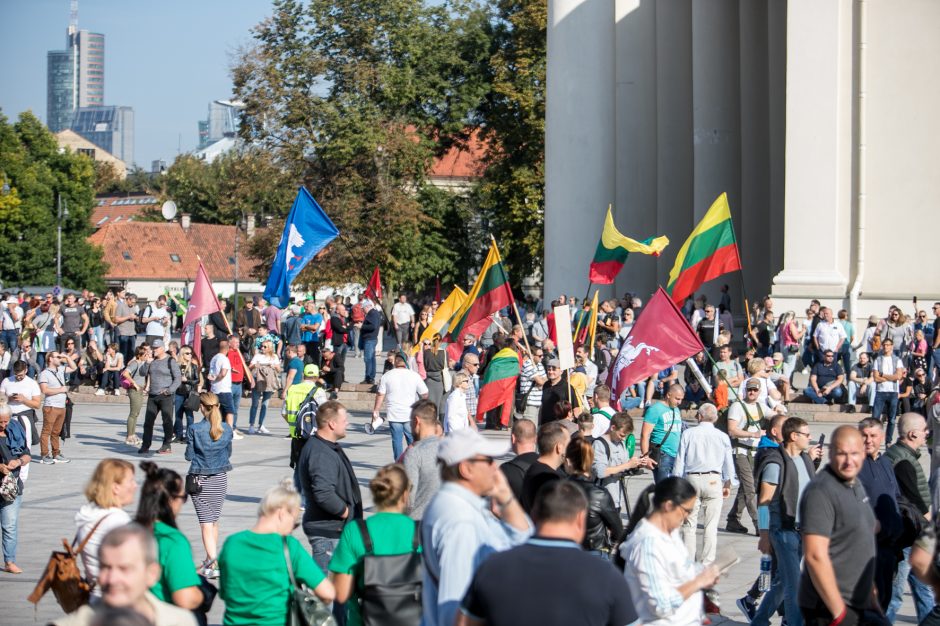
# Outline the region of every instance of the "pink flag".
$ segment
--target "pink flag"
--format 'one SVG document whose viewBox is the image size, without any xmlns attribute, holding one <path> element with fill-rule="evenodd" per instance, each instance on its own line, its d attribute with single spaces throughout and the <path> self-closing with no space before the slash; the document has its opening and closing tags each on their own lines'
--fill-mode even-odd
<svg viewBox="0 0 940 626">
<path fill-rule="evenodd" d="M 203 265 L 200 260 L 195 282 L 189 304 L 188 309 L 183 321 L 184 327 L 191 323 L 199 320 L 202 316 L 211 314 L 222 310 L 211 282 Z"/>
<path fill-rule="evenodd" d="M 677 364 L 703 350 L 704 346 L 689 324 L 666 292 L 660 287 L 643 310 L 621 347 L 608 376 L 608 385 L 618 400 L 626 388 L 673 365 Z"/>
</svg>

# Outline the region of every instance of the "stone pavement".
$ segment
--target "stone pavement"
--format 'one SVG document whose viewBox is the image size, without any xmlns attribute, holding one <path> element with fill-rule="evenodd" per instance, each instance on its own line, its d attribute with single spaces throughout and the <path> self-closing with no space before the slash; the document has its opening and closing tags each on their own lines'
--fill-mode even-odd
<svg viewBox="0 0 940 626">
<path fill-rule="evenodd" d="M 19 542 L 17 562 L 26 572 L 18 577 L 0 572 L 0 623 L 13 625 L 41 623 L 62 615 L 51 593 L 44 598 L 36 611 L 25 599 L 35 584 L 52 549 L 61 548 L 61 538 L 72 538 L 74 534 L 73 515 L 85 501 L 82 490 L 96 463 L 106 456 L 124 458 L 136 464 L 139 459 L 135 450 L 122 444 L 127 405 L 113 403 L 76 404 L 73 422 L 74 437 L 64 442 L 63 453 L 73 460 L 71 464 L 47 466 L 36 464 L 32 466 L 19 518 Z M 250 436 L 234 443 L 233 465 L 221 525 L 221 538 L 250 527 L 256 518 L 257 505 L 266 489 L 291 473 L 286 463 L 290 444 L 284 437 L 288 432 L 278 409 L 270 413 L 266 424 L 273 434 Z M 372 511 L 367 484 L 378 468 L 392 461 L 390 440 L 384 427 L 371 437 L 362 430 L 368 418 L 366 412 L 353 413 L 349 435 L 344 441 L 360 482 L 368 513 Z M 758 556 L 755 537 L 720 532 L 719 547 L 731 546 L 743 560 L 718 585 L 726 618 L 720 618 L 712 623 L 742 623 L 735 602 L 749 587 L 758 571 Z M 187 504 L 180 515 L 179 528 L 190 539 L 195 560 L 200 563 L 204 557 L 196 517 L 191 504 Z M 171 455 L 155 457 L 155 461 L 185 474 L 189 464 L 183 459 L 184 447 L 176 445 Z M 628 489 L 632 500 L 651 481 L 649 474 L 630 479 Z M 362 360 L 350 359 L 349 380 L 356 382 L 361 379 Z M 911 599 L 907 596 L 898 622 L 914 622 Z M 814 435 L 829 434 L 836 424 L 813 424 Z M 221 623 L 223 604 L 218 599 L 211 615 L 212 623 Z M 239 416 L 240 424 L 247 425 L 248 403 L 243 400 Z M 505 433 L 487 433 L 489 437 L 508 438 Z"/>
</svg>

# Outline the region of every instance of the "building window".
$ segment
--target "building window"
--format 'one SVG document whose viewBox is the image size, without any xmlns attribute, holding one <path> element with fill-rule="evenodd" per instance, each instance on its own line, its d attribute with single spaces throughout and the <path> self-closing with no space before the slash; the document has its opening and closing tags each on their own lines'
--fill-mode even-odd
<svg viewBox="0 0 940 626">
<path fill-rule="evenodd" d="M 230 265 L 234 265 L 235 263 L 235 259 L 233 256 L 229 256 L 228 259 Z"/>
<path fill-rule="evenodd" d="M 122 256 L 125 261 L 129 261 L 133 259 L 129 251 L 125 250 L 124 252 L 123 250 Z"/>
<path fill-rule="evenodd" d="M 181 261 L 180 257 L 176 254 L 172 254 L 168 255 L 170 256 L 171 262 L 178 263 Z"/>
</svg>

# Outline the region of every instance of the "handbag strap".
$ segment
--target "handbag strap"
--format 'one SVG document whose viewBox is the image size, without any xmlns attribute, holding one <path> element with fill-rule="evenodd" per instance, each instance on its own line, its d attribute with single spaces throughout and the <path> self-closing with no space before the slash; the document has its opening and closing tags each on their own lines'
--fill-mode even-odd
<svg viewBox="0 0 940 626">
<path fill-rule="evenodd" d="M 282 543 L 286 565 L 287 565 L 287 569 L 292 586 L 292 588 L 297 588 L 297 584 L 295 579 L 291 562 L 287 540 L 287 536 L 282 536 Z"/>
<path fill-rule="evenodd" d="M 372 553 L 374 550 L 374 545 L 368 530 L 367 525 L 364 519 L 359 518 L 355 520 L 358 528 L 359 528 L 365 549 L 367 553 Z"/>
<path fill-rule="evenodd" d="M 92 528 L 88 535 L 84 539 L 74 552 L 79 555 L 84 549 L 91 538 L 95 533 L 100 525 L 111 513 L 108 513 L 100 518 Z M 75 541 L 73 541 L 72 545 L 75 546 Z M 75 539 L 77 542 L 77 533 Z"/>
</svg>

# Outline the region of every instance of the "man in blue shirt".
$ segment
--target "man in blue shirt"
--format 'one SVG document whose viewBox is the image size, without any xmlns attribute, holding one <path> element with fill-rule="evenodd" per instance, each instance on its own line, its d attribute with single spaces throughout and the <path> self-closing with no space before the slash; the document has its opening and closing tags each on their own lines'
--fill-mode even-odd
<svg viewBox="0 0 940 626">
<path fill-rule="evenodd" d="M 301 319 L 302 340 L 306 347 L 307 352 L 313 363 L 319 365 L 320 357 L 320 335 L 319 330 L 324 321 L 322 316 L 316 310 L 316 303 L 312 300 L 308 300 L 305 304 L 305 313 Z"/>
<path fill-rule="evenodd" d="M 641 435 L 641 451 L 644 456 L 649 454 L 657 464 L 654 470 L 654 482 L 658 482 L 670 476 L 672 472 L 678 452 L 680 438 L 683 427 L 679 406 L 684 398 L 684 390 L 680 384 L 672 384 L 666 392 L 664 401 L 654 403 L 647 408 L 644 417 Z M 656 458 L 655 448 L 659 448 L 659 459 Z"/>
</svg>

